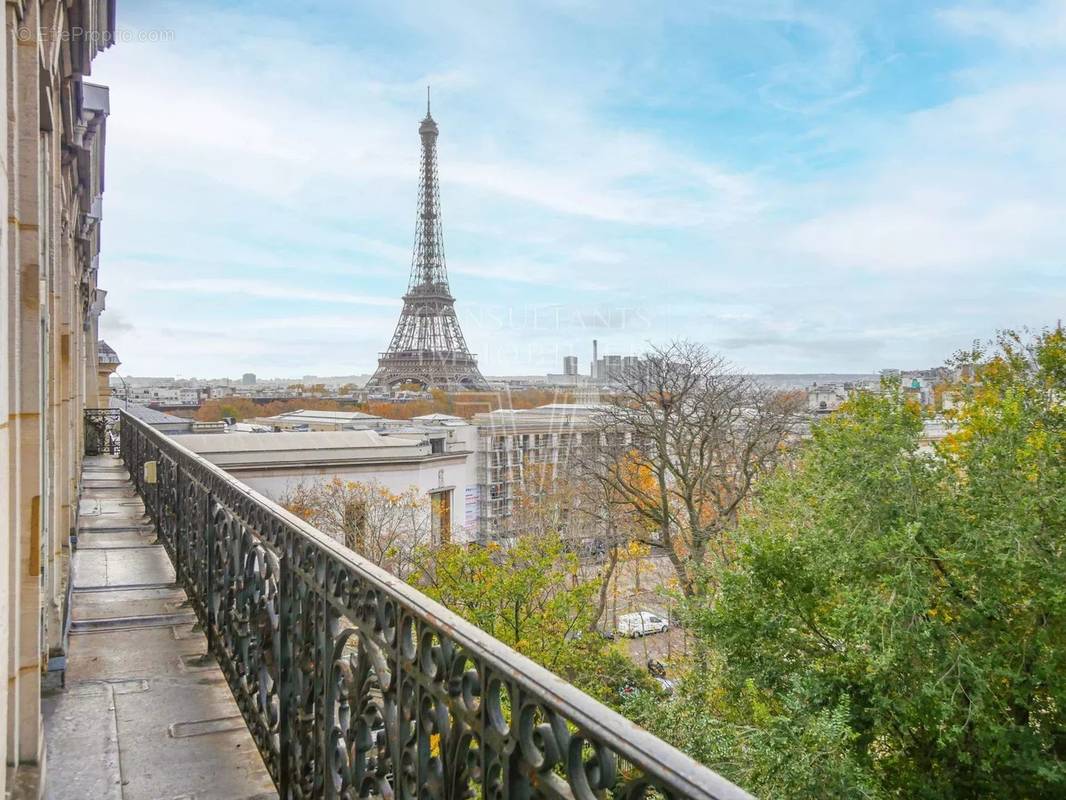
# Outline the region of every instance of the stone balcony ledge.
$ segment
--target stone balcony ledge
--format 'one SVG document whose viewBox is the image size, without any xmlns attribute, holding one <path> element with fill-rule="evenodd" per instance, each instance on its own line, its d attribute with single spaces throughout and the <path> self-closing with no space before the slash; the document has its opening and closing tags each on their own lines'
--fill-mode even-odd
<svg viewBox="0 0 1066 800">
<path fill-rule="evenodd" d="M 92 798 L 96 800 L 162 800 L 200 798 L 272 798 L 278 795 L 215 659 L 206 656 L 205 636 L 194 628 L 195 618 L 164 548 L 156 542 L 155 532 L 120 460 L 116 456 L 86 456 L 76 549 L 72 559 L 71 617 L 65 685 L 44 695 L 43 704 L 47 758 L 45 798 Z"/>
</svg>

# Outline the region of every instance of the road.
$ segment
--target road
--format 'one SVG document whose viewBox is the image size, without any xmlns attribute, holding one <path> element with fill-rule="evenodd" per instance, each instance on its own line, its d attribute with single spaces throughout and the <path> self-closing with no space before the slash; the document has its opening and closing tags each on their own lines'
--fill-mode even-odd
<svg viewBox="0 0 1066 800">
<path fill-rule="evenodd" d="M 616 630 L 618 616 L 635 611 L 649 611 L 668 619 L 672 617 L 674 600 L 668 595 L 677 588 L 675 574 L 669 559 L 659 550 L 653 550 L 648 557 L 619 563 L 615 580 L 608 597 L 603 626 L 606 630 Z M 624 641 L 625 649 L 636 664 L 644 666 L 650 658 L 666 664 L 669 660 L 686 655 L 691 644 L 689 635 L 681 628 L 673 626 L 667 632 Z"/>
</svg>

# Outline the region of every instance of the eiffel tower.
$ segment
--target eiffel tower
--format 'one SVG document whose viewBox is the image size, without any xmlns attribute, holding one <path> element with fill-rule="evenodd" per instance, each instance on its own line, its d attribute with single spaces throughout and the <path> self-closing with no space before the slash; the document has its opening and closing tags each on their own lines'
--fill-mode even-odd
<svg viewBox="0 0 1066 800">
<path fill-rule="evenodd" d="M 443 246 L 436 154 L 436 143 L 439 130 L 430 113 L 429 94 L 427 87 L 427 113 L 419 127 L 421 142 L 421 171 L 415 241 L 410 280 L 401 315 L 387 351 L 380 355 L 377 368 L 366 388 L 387 388 L 406 383 L 451 390 L 490 390 L 489 386 L 478 369 L 475 356 L 469 352 L 454 309 L 455 301 L 449 289 Z"/>
</svg>

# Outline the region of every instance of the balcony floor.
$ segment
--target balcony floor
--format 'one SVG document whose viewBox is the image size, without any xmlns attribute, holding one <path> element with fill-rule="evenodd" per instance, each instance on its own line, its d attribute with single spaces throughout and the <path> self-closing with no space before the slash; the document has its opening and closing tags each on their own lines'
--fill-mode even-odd
<svg viewBox="0 0 1066 800">
<path fill-rule="evenodd" d="M 73 595 L 65 687 L 43 698 L 47 749 L 45 797 L 141 800 L 170 800 L 275 798 L 275 789 L 214 659 L 199 660 L 206 650 L 206 638 L 192 629 L 194 617 L 162 546 L 153 544 L 154 534 L 120 460 L 109 456 L 86 458 L 77 547 L 72 562 Z"/>
</svg>

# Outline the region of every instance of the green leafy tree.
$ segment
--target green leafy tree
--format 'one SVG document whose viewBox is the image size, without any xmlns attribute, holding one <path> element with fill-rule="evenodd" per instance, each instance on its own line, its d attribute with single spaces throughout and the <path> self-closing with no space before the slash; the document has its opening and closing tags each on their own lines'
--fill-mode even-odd
<svg viewBox="0 0 1066 800">
<path fill-rule="evenodd" d="M 921 414 L 894 384 L 853 399 L 842 412 L 818 425 L 796 463 L 765 481 L 756 506 L 737 531 L 737 557 L 730 563 L 715 563 L 706 577 L 709 594 L 688 603 L 687 615 L 705 650 L 698 677 L 687 680 L 671 702 L 633 707 L 635 717 L 756 793 L 769 797 L 1049 798 L 1066 796 L 1066 405 L 1066 338 L 1057 330 L 1027 341 L 1011 333 L 1000 337 L 995 352 L 967 354 L 977 377 L 959 388 L 964 398 L 956 432 L 930 452 L 920 447 Z"/>
<path fill-rule="evenodd" d="M 578 559 L 564 548 L 562 539 L 552 532 L 541 535 L 518 537 L 509 547 L 451 544 L 435 548 L 423 548 L 417 557 L 421 567 L 409 580 L 430 596 L 488 633 L 605 702 L 619 703 L 621 687 L 628 684 L 649 688 L 648 679 L 599 635 L 589 632 L 595 621 L 598 581 L 580 579 Z"/>
</svg>

